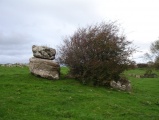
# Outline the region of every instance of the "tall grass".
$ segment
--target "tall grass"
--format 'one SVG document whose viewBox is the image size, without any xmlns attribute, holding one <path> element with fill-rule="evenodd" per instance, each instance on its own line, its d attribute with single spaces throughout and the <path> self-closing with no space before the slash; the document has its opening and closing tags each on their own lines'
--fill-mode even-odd
<svg viewBox="0 0 159 120">
<path fill-rule="evenodd" d="M 81 84 L 77 81 L 73 79 L 67 79 L 63 77 L 59 80 L 54 81 L 36 77 L 30 74 L 27 67 L 22 68 L 18 67 L 0 67 L 0 120 L 128 120 L 126 119 L 135 120 L 159 120 L 159 78 L 137 78 L 128 76 L 128 74 L 133 73 L 135 74 L 141 72 L 141 73 L 145 71 L 141 70 L 134 70 L 126 71 L 125 73 L 131 81 L 133 88 L 132 93 L 121 92 L 106 88 L 100 87 L 85 86 Z M 61 69 L 62 74 L 66 74 L 68 70 L 66 67 Z"/>
</svg>

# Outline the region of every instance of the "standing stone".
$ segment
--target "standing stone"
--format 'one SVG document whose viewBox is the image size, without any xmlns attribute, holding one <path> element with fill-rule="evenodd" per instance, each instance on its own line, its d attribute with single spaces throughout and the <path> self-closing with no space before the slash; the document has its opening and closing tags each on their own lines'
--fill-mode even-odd
<svg viewBox="0 0 159 120">
<path fill-rule="evenodd" d="M 59 79 L 60 73 L 60 65 L 57 63 L 51 60 L 55 59 L 56 50 L 55 49 L 44 46 L 39 46 L 33 45 L 32 48 L 33 56 L 35 57 L 30 58 L 29 61 L 30 61 L 29 64 L 29 69 L 31 73 L 37 76 L 38 76 L 49 79 Z"/>
<path fill-rule="evenodd" d="M 34 57 L 39 58 L 51 60 L 55 59 L 56 50 L 55 49 L 44 46 L 39 46 L 33 45 L 32 47 L 33 55 Z"/>
<path fill-rule="evenodd" d="M 59 79 L 60 67 L 60 65 L 56 63 L 51 60 L 47 60 L 33 57 L 31 58 L 30 59 L 29 68 L 31 73 L 37 76 L 38 76 L 49 79 Z"/>
</svg>

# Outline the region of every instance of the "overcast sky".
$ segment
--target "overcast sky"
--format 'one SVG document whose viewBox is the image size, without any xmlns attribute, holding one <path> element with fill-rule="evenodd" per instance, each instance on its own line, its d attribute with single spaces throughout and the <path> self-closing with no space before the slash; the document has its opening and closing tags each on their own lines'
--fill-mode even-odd
<svg viewBox="0 0 159 120">
<path fill-rule="evenodd" d="M 143 59 L 139 58 L 146 52 L 149 51 L 149 47 L 152 42 L 158 39 L 159 35 L 159 13 L 158 15 L 159 7 L 159 0 L 0 0 L 0 64 L 7 63 L 28 63 L 31 56 L 32 58 L 32 51 L 31 49 L 32 45 L 46 45 L 50 47 L 56 48 L 56 46 L 61 44 L 65 36 L 72 35 L 77 28 L 81 27 L 85 27 L 88 25 L 93 24 L 104 21 L 118 21 L 127 37 L 128 40 L 133 41 L 134 45 L 138 47 L 138 53 L 134 54 L 134 60 L 141 63 Z"/>
</svg>

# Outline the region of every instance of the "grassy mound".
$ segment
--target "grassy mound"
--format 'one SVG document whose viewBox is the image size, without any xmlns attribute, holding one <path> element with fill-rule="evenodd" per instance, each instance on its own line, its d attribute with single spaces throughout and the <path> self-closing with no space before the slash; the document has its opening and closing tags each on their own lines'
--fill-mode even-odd
<svg viewBox="0 0 159 120">
<path fill-rule="evenodd" d="M 145 120 L 159 120 L 159 82 L 158 78 L 137 78 L 127 75 L 145 72 L 142 70 L 131 70 L 125 72 L 132 84 L 133 90 L 131 94 L 124 92 L 115 91 L 107 88 L 85 86 L 81 84 L 77 81 L 73 79 L 66 79 L 62 76 L 60 80 L 53 81 L 40 78 L 36 77 L 30 74 L 27 67 L 22 68 L 18 67 L 0 67 L 0 120 L 107 120 L 121 120 L 125 119 L 138 120 L 144 119 Z M 60 71 L 64 74 L 66 74 L 68 69 L 63 67 Z"/>
</svg>

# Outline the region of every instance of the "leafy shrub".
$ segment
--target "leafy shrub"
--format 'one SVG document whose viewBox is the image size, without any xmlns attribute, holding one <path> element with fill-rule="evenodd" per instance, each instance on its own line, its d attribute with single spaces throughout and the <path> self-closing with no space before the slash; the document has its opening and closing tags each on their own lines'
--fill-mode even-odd
<svg viewBox="0 0 159 120">
<path fill-rule="evenodd" d="M 132 62 L 128 59 L 134 50 L 134 49 L 128 46 L 131 45 L 131 42 L 127 41 L 125 36 L 122 33 L 121 35 L 118 27 L 114 22 L 111 22 L 107 23 L 103 23 L 85 27 L 87 28 L 79 28 L 72 36 L 64 38 L 64 44 L 60 46 L 59 47 L 60 58 L 60 62 L 66 65 L 70 68 L 70 74 L 82 82 L 88 84 L 86 83 L 91 83 L 95 85 L 101 85 L 109 83 L 112 79 L 116 81 L 120 79 L 120 73 L 122 73 L 131 63 Z"/>
</svg>

